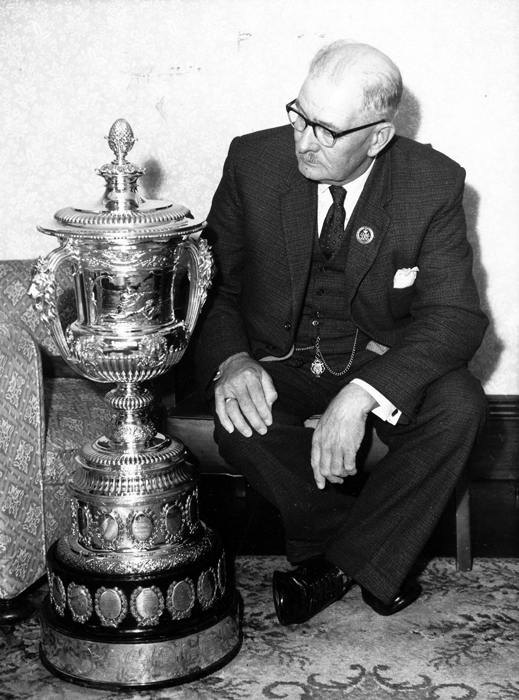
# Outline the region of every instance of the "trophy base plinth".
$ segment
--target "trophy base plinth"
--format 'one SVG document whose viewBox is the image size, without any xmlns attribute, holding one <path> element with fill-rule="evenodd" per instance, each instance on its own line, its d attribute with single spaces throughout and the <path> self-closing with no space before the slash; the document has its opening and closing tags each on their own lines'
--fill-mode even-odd
<svg viewBox="0 0 519 700">
<path fill-rule="evenodd" d="M 77 684 L 101 688 L 133 688 L 142 689 L 186 683 L 214 672 L 229 662 L 239 651 L 242 639 L 239 598 L 226 573 L 227 566 L 219 535 L 205 528 L 212 545 L 197 558 L 185 557 L 185 563 L 164 570 L 147 573 L 112 573 L 82 570 L 61 558 L 60 551 L 65 550 L 66 539 L 53 544 L 47 554 L 49 593 L 42 606 L 40 656 L 43 663 L 51 672 L 63 679 Z"/>
<path fill-rule="evenodd" d="M 140 690 L 184 684 L 213 673 L 227 664 L 236 656 L 241 646 L 241 640 L 238 600 L 235 596 L 225 611 L 203 629 L 198 629 L 180 636 L 165 637 L 162 632 L 155 640 L 152 635 L 143 640 L 129 640 L 117 638 L 116 633 L 109 634 L 104 638 L 73 635 L 59 624 L 52 611 L 48 599 L 44 601 L 41 617 L 42 638 L 40 646 L 40 657 L 43 664 L 51 673 L 64 680 L 75 684 L 102 689 L 117 689 L 132 688 Z"/>
</svg>

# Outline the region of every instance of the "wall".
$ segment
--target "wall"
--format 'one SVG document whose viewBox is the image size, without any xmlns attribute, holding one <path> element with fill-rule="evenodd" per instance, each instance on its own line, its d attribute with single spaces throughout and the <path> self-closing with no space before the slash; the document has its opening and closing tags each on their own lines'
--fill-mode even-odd
<svg viewBox="0 0 519 700">
<path fill-rule="evenodd" d="M 464 165 L 467 171 L 466 205 L 470 238 L 476 254 L 475 271 L 483 302 L 493 324 L 472 366 L 489 393 L 519 394 L 519 274 L 519 197 L 518 63 L 519 5 L 513 0 L 172 0 L 3 0 L 0 6 L 0 72 L 2 159 L 0 226 L 2 238 L 1 259 L 34 257 L 55 248 L 55 241 L 36 231 L 36 224 L 46 222 L 59 207 L 96 201 L 102 193 L 102 181 L 94 171 L 113 157 L 104 139 L 116 117 L 127 118 L 138 140 L 130 159 L 148 169 L 143 185 L 148 196 L 173 199 L 189 206 L 197 216 L 206 216 L 230 140 L 234 135 L 286 122 L 284 104 L 296 96 L 310 58 L 321 45 L 337 38 L 349 38 L 375 45 L 390 55 L 402 70 L 407 89 L 405 114 L 400 119 L 400 132 L 432 144 Z"/>
</svg>

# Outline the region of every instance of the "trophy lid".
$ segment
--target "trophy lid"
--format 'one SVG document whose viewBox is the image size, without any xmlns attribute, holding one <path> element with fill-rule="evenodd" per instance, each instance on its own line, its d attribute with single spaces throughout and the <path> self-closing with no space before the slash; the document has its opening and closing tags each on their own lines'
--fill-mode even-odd
<svg viewBox="0 0 519 700">
<path fill-rule="evenodd" d="M 115 159 L 95 171 L 105 179 L 106 185 L 104 195 L 99 202 L 89 207 L 66 207 L 56 212 L 53 223 L 49 226 L 38 226 L 38 231 L 61 238 L 71 238 L 77 240 L 105 239 L 134 241 L 147 238 L 154 239 L 170 238 L 178 235 L 185 236 L 201 231 L 205 225 L 205 220 L 195 220 L 189 209 L 179 204 L 170 201 L 145 199 L 138 193 L 137 180 L 145 171 L 127 160 L 126 156 L 133 147 L 135 140 L 131 126 L 125 119 L 117 119 L 112 126 L 107 139 Z"/>
</svg>

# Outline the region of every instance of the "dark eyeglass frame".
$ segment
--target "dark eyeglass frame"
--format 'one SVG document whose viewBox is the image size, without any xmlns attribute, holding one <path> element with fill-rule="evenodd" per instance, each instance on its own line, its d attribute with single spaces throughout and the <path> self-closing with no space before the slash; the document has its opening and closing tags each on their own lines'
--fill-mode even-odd
<svg viewBox="0 0 519 700">
<path fill-rule="evenodd" d="M 339 132 L 336 132 L 318 122 L 312 121 L 292 106 L 297 102 L 297 98 L 286 104 L 286 109 L 289 120 L 294 129 L 300 133 L 306 130 L 308 126 L 312 127 L 315 136 L 321 145 L 331 148 L 336 144 L 337 139 L 360 130 L 386 122 L 387 120 L 383 119 Z M 316 131 L 316 126 L 332 135 L 333 140 L 331 144 L 326 144 L 321 141 Z M 290 118 L 290 111 L 296 114 L 304 120 L 305 126 L 303 130 L 296 129 L 295 125 Z"/>
</svg>

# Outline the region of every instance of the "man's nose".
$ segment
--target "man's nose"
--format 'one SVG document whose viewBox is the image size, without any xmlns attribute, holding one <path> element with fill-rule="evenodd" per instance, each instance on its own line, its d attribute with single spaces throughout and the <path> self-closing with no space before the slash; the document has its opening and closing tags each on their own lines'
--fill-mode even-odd
<svg viewBox="0 0 519 700">
<path fill-rule="evenodd" d="M 303 132 L 296 132 L 298 138 L 297 140 L 300 151 L 316 151 L 320 149 L 320 145 L 315 136 L 314 131 L 312 126 L 308 125 Z"/>
</svg>

